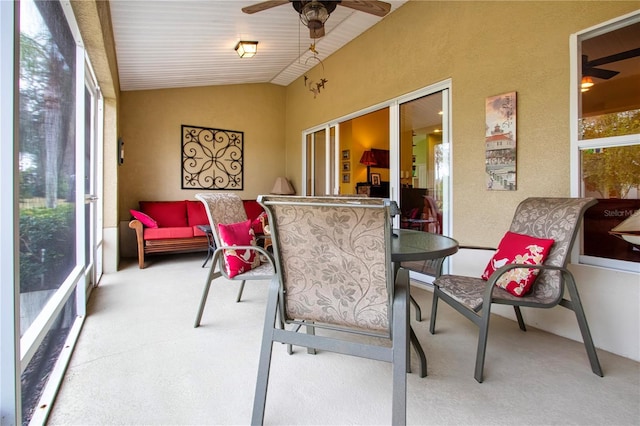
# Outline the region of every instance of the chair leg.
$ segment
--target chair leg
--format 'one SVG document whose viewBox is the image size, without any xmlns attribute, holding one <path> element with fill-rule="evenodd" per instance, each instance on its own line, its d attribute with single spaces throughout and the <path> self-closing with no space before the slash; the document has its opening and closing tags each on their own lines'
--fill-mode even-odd
<svg viewBox="0 0 640 426">
<path fill-rule="evenodd" d="M 483 311 L 482 316 L 479 323 L 479 334 L 477 352 L 475 370 L 474 378 L 480 383 L 484 382 L 483 381 L 483 370 L 485 358 L 487 341 L 489 325 L 490 315 L 490 311 L 489 307 L 483 307 Z"/>
<path fill-rule="evenodd" d="M 221 275 L 220 272 L 214 272 L 215 267 L 216 263 L 216 259 L 215 258 L 211 266 L 203 292 L 200 303 L 196 318 L 194 325 L 194 329 L 195 328 L 199 327 L 203 313 L 204 309 L 208 296 L 209 291 L 212 281 Z"/>
<path fill-rule="evenodd" d="M 416 300 L 411 296 L 410 295 L 410 300 L 413 305 L 414 305 L 415 311 L 416 321 L 419 322 L 421 321 L 422 316 L 420 307 Z"/>
<path fill-rule="evenodd" d="M 438 301 L 438 288 L 434 285 L 431 314 L 430 319 L 430 323 L 429 330 L 432 335 L 435 333 L 435 327 L 437 311 Z"/>
<path fill-rule="evenodd" d="M 413 329 L 410 326 L 410 342 L 413 343 L 413 346 L 417 353 L 420 361 L 420 377 L 423 378 L 427 376 L 427 361 L 426 356 L 421 346 Z M 408 358 L 407 361 L 407 373 L 411 373 L 410 358 L 410 351 L 407 351 Z"/>
<path fill-rule="evenodd" d="M 311 326 L 306 326 L 306 333 L 310 335 L 315 335 L 315 327 Z M 307 347 L 307 353 L 312 355 L 316 355 L 317 352 L 315 348 Z"/>
<path fill-rule="evenodd" d="M 408 293 L 409 279 L 408 270 L 400 269 L 396 278 L 395 291 L 393 305 L 393 365 L 392 367 L 393 373 L 392 422 L 393 425 L 402 425 L 406 424 L 406 399 L 407 377 L 407 358 L 410 328 L 408 324 L 409 314 L 409 297 Z"/>
<path fill-rule="evenodd" d="M 518 323 L 519 327 L 522 331 L 527 331 L 526 328 L 521 311 L 519 306 L 513 306 Z"/>
<path fill-rule="evenodd" d="M 270 281 L 261 348 L 258 370 L 251 425 L 262 425 L 264 420 L 264 416 L 268 386 L 268 382 L 273 345 L 273 329 L 274 331 L 278 305 L 277 307 L 279 283 L 277 277 Z"/>
<path fill-rule="evenodd" d="M 240 302 L 244 287 L 245 283 L 245 279 L 244 281 L 243 279 L 240 285 L 239 292 L 238 292 L 236 301 L 237 303 Z"/>
<path fill-rule="evenodd" d="M 603 378 L 603 374 L 588 325 L 575 282 L 571 274 L 566 274 L 566 284 L 571 300 L 567 302 L 564 298 L 561 304 L 566 307 L 573 310 L 576 316 L 577 320 L 593 373 Z"/>
</svg>

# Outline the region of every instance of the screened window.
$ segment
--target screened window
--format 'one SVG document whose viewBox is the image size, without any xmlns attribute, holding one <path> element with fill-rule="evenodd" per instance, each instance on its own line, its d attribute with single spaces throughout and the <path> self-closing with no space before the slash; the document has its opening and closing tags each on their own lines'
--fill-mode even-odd
<svg viewBox="0 0 640 426">
<path fill-rule="evenodd" d="M 29 355 L 22 359 L 23 371 L 21 378 L 23 424 L 30 420 L 56 361 L 76 318 L 76 291 L 70 291 L 76 278 L 72 274 L 78 262 L 76 236 L 78 225 L 76 218 L 76 79 L 76 44 L 61 4 L 56 1 L 42 1 L 22 0 L 20 6 L 19 122 L 19 167 L 20 313 L 21 351 Z M 54 316 L 55 320 L 47 327 L 41 318 Z M 52 301 L 62 306 L 58 312 L 51 306 Z"/>
<path fill-rule="evenodd" d="M 640 266 L 640 245 L 610 233 L 626 220 L 624 227 L 635 220 L 634 213 L 640 209 L 640 14 L 619 21 L 578 36 L 578 45 L 580 82 L 577 135 L 577 145 L 579 153 L 580 195 L 595 197 L 600 201 L 586 212 L 584 223 L 583 261 L 634 270 Z M 637 227 L 630 228 L 640 234 L 640 219 Z M 604 263 L 593 258 L 612 260 Z"/>
</svg>

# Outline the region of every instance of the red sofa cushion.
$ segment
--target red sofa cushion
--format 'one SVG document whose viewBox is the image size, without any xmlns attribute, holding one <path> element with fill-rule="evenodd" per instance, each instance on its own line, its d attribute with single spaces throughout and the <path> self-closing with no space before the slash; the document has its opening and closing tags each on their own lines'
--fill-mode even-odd
<svg viewBox="0 0 640 426">
<path fill-rule="evenodd" d="M 194 237 L 203 236 L 207 236 L 207 234 L 201 230 L 201 229 L 196 226 L 195 226 L 191 228 L 193 229 L 193 235 Z"/>
<path fill-rule="evenodd" d="M 160 228 L 173 227 L 188 227 L 187 214 L 187 203 L 184 201 L 140 201 L 140 210 L 155 220 Z"/>
<path fill-rule="evenodd" d="M 145 228 L 143 236 L 144 240 L 174 239 L 177 238 L 190 238 L 194 237 L 193 228 L 189 227 L 162 227 L 158 228 Z"/>
<path fill-rule="evenodd" d="M 247 218 L 253 222 L 264 210 L 262 206 L 255 200 L 243 200 L 243 205 L 247 214 Z"/>
<path fill-rule="evenodd" d="M 209 221 L 205 207 L 203 203 L 199 201 L 186 200 L 187 210 L 188 226 L 193 227 L 199 225 L 209 225 Z"/>
</svg>

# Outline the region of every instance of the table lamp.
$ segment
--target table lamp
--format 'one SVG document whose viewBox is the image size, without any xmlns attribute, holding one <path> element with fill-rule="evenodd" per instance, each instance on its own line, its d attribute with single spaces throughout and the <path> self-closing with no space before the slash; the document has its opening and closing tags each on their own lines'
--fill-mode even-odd
<svg viewBox="0 0 640 426">
<path fill-rule="evenodd" d="M 273 187 L 270 194 L 283 195 L 294 195 L 295 191 L 286 177 L 277 177 Z"/>
<path fill-rule="evenodd" d="M 374 155 L 372 151 L 368 150 L 370 151 L 364 151 L 360 160 L 360 163 L 366 166 L 367 166 L 367 183 L 371 183 L 370 174 L 370 168 L 371 166 L 375 166 L 377 163 Z"/>
</svg>

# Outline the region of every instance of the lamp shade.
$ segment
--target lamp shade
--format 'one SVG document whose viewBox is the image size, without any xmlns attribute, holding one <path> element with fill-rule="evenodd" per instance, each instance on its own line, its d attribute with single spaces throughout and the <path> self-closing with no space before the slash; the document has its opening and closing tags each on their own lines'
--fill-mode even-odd
<svg viewBox="0 0 640 426">
<path fill-rule="evenodd" d="M 273 187 L 271 191 L 272 194 L 283 195 L 291 195 L 295 194 L 295 191 L 288 180 L 284 177 L 277 177 Z"/>
<path fill-rule="evenodd" d="M 377 164 L 375 157 L 372 151 L 364 151 L 362 156 L 360 160 L 360 163 L 367 166 L 373 166 Z"/>
</svg>

